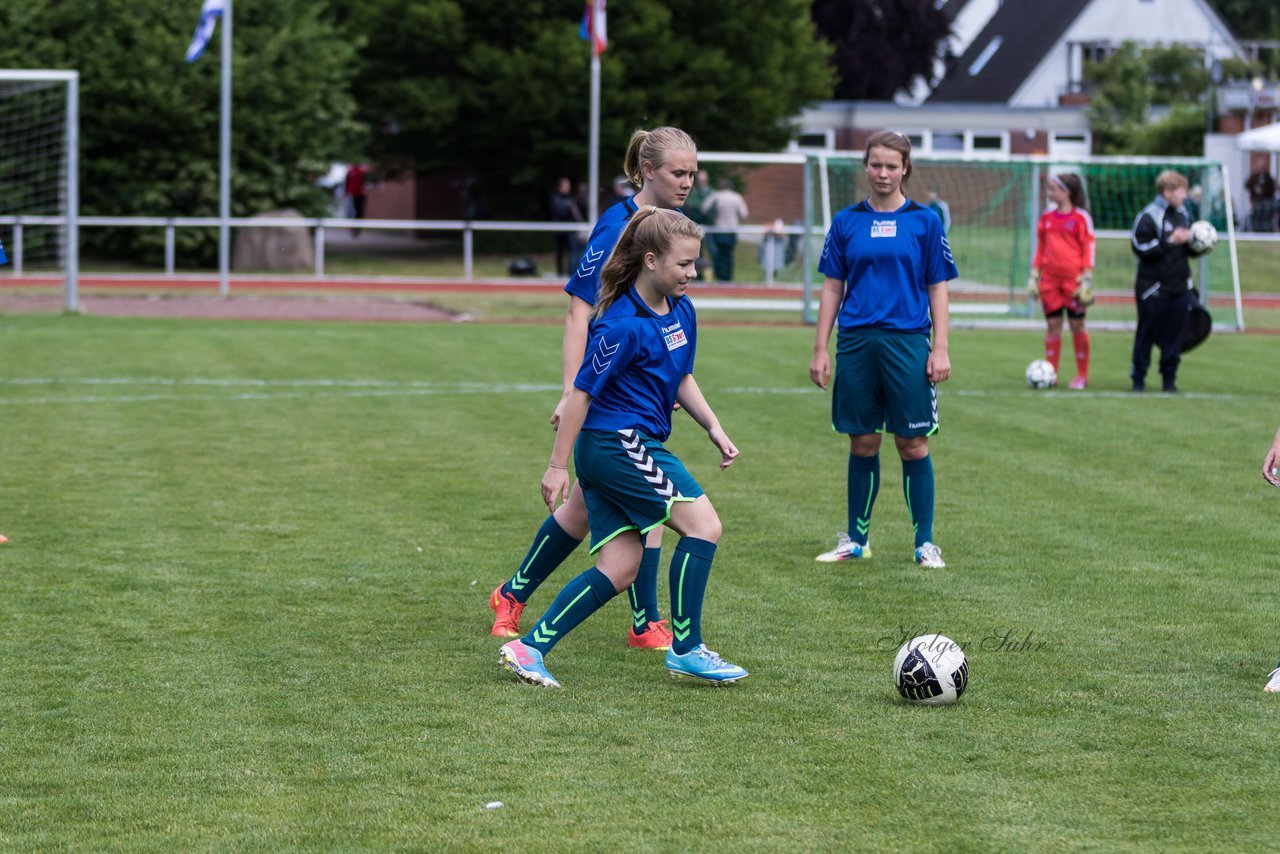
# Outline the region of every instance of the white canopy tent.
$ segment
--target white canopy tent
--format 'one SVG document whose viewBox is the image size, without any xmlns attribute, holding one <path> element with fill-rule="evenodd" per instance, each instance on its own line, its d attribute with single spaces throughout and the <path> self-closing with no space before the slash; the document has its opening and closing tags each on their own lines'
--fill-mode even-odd
<svg viewBox="0 0 1280 854">
<path fill-rule="evenodd" d="M 1242 132 L 1235 137 L 1237 149 L 1247 151 L 1280 152 L 1280 123 L 1275 123 Z"/>
</svg>

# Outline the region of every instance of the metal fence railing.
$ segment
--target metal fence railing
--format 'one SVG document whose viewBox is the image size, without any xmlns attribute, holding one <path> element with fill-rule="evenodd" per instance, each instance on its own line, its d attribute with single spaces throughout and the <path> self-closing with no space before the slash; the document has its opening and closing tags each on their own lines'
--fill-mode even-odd
<svg viewBox="0 0 1280 854">
<path fill-rule="evenodd" d="M 457 233 L 462 237 L 463 279 L 471 282 L 475 277 L 475 234 L 480 232 L 537 233 L 572 233 L 582 231 L 585 224 L 519 221 L 415 220 L 283 217 L 241 217 L 228 220 L 230 228 L 309 228 L 312 233 L 315 277 L 325 277 L 326 244 L 329 229 L 358 229 L 368 231 L 391 231 Z M 164 274 L 176 275 L 176 232 L 178 228 L 218 227 L 221 221 L 216 217 L 118 217 L 81 215 L 77 219 L 79 228 L 161 228 L 164 232 Z M 12 245 L 6 244 L 14 276 L 24 275 L 24 229 L 28 227 L 49 226 L 65 227 L 69 219 L 59 216 L 9 216 L 0 216 L 0 227 L 12 227 Z M 731 232 L 752 240 L 763 240 L 766 235 L 775 234 L 801 236 L 805 230 L 800 226 L 788 226 L 780 231 L 773 226 L 741 225 L 733 229 L 704 226 L 708 233 Z M 764 269 L 765 284 L 773 284 L 775 265 L 765 264 Z M 74 285 L 69 281 L 68 308 L 74 310 Z"/>
</svg>

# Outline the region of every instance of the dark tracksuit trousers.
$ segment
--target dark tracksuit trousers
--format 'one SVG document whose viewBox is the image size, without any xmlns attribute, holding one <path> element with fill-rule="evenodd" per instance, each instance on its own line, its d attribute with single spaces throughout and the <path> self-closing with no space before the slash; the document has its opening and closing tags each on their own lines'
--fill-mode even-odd
<svg viewBox="0 0 1280 854">
<path fill-rule="evenodd" d="M 1166 387 L 1174 384 L 1180 362 L 1182 343 L 1192 308 L 1192 299 L 1189 291 L 1173 296 L 1160 293 L 1159 286 L 1152 286 L 1149 291 L 1136 293 L 1138 321 L 1132 358 L 1132 380 L 1137 387 L 1143 385 L 1150 365 L 1151 349 L 1154 344 L 1160 348 L 1159 370 Z"/>
</svg>

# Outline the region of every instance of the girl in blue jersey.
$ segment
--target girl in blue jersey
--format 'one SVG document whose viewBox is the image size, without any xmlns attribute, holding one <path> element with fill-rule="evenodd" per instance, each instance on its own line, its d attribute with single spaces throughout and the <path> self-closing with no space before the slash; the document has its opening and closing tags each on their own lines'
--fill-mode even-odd
<svg viewBox="0 0 1280 854">
<path fill-rule="evenodd" d="M 603 268 L 621 233 L 639 206 L 680 209 L 693 187 L 697 169 L 696 145 L 686 132 L 670 126 L 636 131 L 630 140 L 622 167 L 639 191 L 636 195 L 607 209 L 596 222 L 579 266 L 563 290 L 569 294 L 562 350 L 563 395 L 551 418 L 552 429 L 558 428 L 586 349 L 589 318 L 596 303 Z M 496 614 L 491 635 L 501 637 L 519 637 L 519 619 L 526 602 L 539 585 L 569 556 L 588 533 L 587 509 L 579 486 L 575 482 L 566 501 L 544 520 L 529 550 L 512 577 L 492 592 L 489 603 Z M 667 621 L 660 618 L 657 600 L 657 581 L 662 533 L 660 526 L 649 535 L 637 581 L 629 589 L 631 626 L 627 640 L 630 647 L 667 650 L 673 637 Z"/>
<path fill-rule="evenodd" d="M 702 599 L 722 526 L 710 500 L 677 458 L 662 446 L 671 431 L 671 411 L 677 401 L 706 432 L 720 454 L 722 471 L 739 456 L 692 376 L 697 337 L 696 316 L 686 293 L 700 253 L 701 228 L 677 212 L 647 206 L 632 216 L 603 271 L 585 355 L 573 381 L 574 387 L 560 413 L 560 425 L 540 491 L 550 510 L 579 488 L 588 510 L 591 551 L 598 563 L 568 583 L 528 634 L 501 647 L 499 661 L 525 682 L 548 687 L 560 687 L 543 662 L 544 655 L 569 632 L 633 581 L 641 565 L 645 534 L 665 524 L 680 534 L 670 566 L 672 644 L 665 661 L 669 673 L 720 684 L 746 678 L 746 670 L 723 660 L 701 642 Z M 567 467 L 571 449 L 579 480 L 572 489 Z"/>
<path fill-rule="evenodd" d="M 949 378 L 947 281 L 958 275 L 941 221 L 933 212 L 905 197 L 902 188 L 911 174 L 910 141 L 902 134 L 884 130 L 869 138 L 863 164 L 871 187 L 869 198 L 835 215 L 818 266 L 825 276 L 810 377 L 824 391 L 832 374 L 828 340 L 834 324 L 839 327 L 833 403 L 833 428 L 850 436 L 848 468 L 848 534 L 842 534 L 836 548 L 815 558 L 823 562 L 869 558 L 868 529 L 880 479 L 879 452 L 883 431 L 892 433 L 902 464 L 906 500 L 915 531 L 915 562 L 924 567 L 945 567 L 938 547 L 933 543 L 934 475 L 927 440 L 938 428 L 936 384 Z"/>
</svg>

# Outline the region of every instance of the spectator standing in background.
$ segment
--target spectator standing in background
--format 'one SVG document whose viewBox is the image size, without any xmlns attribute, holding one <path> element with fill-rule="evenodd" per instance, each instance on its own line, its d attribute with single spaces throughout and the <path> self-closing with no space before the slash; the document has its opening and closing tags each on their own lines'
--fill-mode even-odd
<svg viewBox="0 0 1280 854">
<path fill-rule="evenodd" d="M 760 264 L 765 273 L 766 281 L 772 282 L 774 278 L 781 273 L 787 261 L 787 254 L 785 226 L 781 218 L 776 218 L 763 234 L 758 255 Z"/>
<path fill-rule="evenodd" d="M 350 203 L 352 219 L 364 219 L 367 187 L 366 185 L 368 169 L 366 165 L 361 163 L 355 163 L 348 168 L 344 183 L 344 193 Z M 356 227 L 351 230 L 352 237 L 357 237 L 360 233 L 360 228 Z"/>
<path fill-rule="evenodd" d="M 685 201 L 683 211 L 688 218 L 701 225 L 709 225 L 712 218 L 702 212 L 702 205 L 713 193 L 710 180 L 710 174 L 705 171 L 698 171 L 695 178 L 695 186 Z M 697 264 L 697 270 L 699 277 L 705 279 L 709 278 L 707 268 L 710 257 L 710 249 L 708 243 L 705 239 L 700 246 L 700 253 Z"/>
<path fill-rule="evenodd" d="M 572 192 L 572 181 L 567 177 L 560 177 L 550 199 L 550 214 L 552 222 L 571 223 L 584 223 L 584 217 Z M 558 275 L 564 276 L 576 268 L 582 250 L 578 230 L 571 232 L 559 232 L 555 233 L 556 257 L 556 270 Z"/>
<path fill-rule="evenodd" d="M 719 228 L 734 229 L 750 215 L 745 199 L 733 189 L 732 183 L 727 177 L 720 181 L 717 190 L 704 200 L 700 209 L 702 213 L 710 216 L 711 224 Z M 708 234 L 715 277 L 718 281 L 732 281 L 737 237 L 736 230 Z"/>
<path fill-rule="evenodd" d="M 931 190 L 926 193 L 927 207 L 939 217 L 943 224 L 943 228 L 945 232 L 949 232 L 952 221 L 950 209 L 948 203 L 939 197 L 936 191 Z"/>
<path fill-rule="evenodd" d="M 1250 230 L 1258 232 L 1270 232 L 1275 230 L 1275 198 L 1276 188 L 1274 179 L 1265 167 L 1253 172 L 1246 181 L 1245 185 L 1250 197 L 1250 211 L 1249 218 Z"/>
<path fill-rule="evenodd" d="M 1201 185 L 1197 184 L 1190 187 L 1185 205 L 1190 221 L 1194 222 L 1203 218 L 1203 189 Z"/>
<path fill-rule="evenodd" d="M 685 202 L 685 214 L 696 223 L 705 225 L 710 223 L 711 217 L 703 212 L 702 206 L 713 193 L 711 186 L 709 173 L 702 171 L 698 171 L 695 181 L 695 185 Z"/>
</svg>

